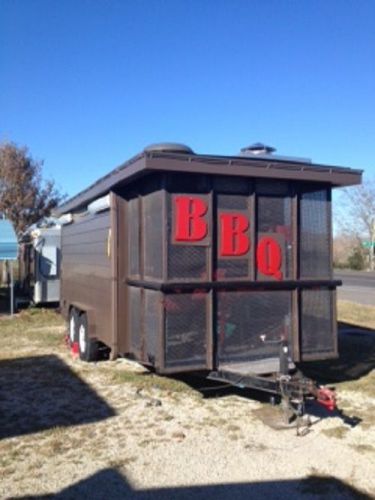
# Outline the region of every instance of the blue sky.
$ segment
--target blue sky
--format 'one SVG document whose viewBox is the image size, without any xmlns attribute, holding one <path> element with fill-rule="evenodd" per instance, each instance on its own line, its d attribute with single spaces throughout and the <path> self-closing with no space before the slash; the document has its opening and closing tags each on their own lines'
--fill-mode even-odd
<svg viewBox="0 0 375 500">
<path fill-rule="evenodd" d="M 316 162 L 363 168 L 367 176 L 375 177 L 375 0 L 299 0 L 252 0 L 0 0 L 0 141 L 9 140 L 28 147 L 35 158 L 44 160 L 44 177 L 55 179 L 58 186 L 69 195 L 74 194 L 153 142 L 173 141 L 186 143 L 199 153 L 235 154 L 245 145 L 259 141 L 275 146 L 280 154 L 310 157 Z"/>
</svg>

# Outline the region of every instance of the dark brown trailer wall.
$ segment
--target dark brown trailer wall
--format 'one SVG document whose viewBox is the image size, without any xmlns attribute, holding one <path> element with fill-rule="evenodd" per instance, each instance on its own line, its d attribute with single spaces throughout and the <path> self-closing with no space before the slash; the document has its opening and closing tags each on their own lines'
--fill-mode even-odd
<svg viewBox="0 0 375 500">
<path fill-rule="evenodd" d="M 62 267 L 61 304 L 64 315 L 67 319 L 69 312 L 69 307 L 73 306 L 87 312 L 90 337 L 98 338 L 109 346 L 113 343 L 112 298 L 113 293 L 111 275 L 111 211 L 107 211 L 93 215 L 75 216 L 73 223 L 62 227 Z"/>
<path fill-rule="evenodd" d="M 164 235 L 164 201 L 163 180 L 161 176 L 153 175 L 136 182 L 129 188 L 124 189 L 118 188 L 112 195 L 116 197 L 117 213 L 118 288 L 118 310 L 117 314 L 118 328 L 118 351 L 122 354 L 129 354 L 147 364 L 159 366 L 162 328 L 160 312 L 162 307 L 162 294 L 156 291 L 145 289 L 140 286 L 130 286 L 126 283 L 129 278 L 139 281 L 147 280 L 162 283 L 163 277 Z"/>
</svg>

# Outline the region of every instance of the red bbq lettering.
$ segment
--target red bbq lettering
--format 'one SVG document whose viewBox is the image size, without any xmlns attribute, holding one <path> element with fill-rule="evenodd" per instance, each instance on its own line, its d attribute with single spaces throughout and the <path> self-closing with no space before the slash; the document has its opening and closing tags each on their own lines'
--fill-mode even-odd
<svg viewBox="0 0 375 500">
<path fill-rule="evenodd" d="M 208 206 L 202 199 L 190 196 L 176 196 L 174 200 L 175 202 L 175 241 L 182 242 L 195 242 L 203 240 L 208 234 L 208 224 L 205 216 L 208 211 Z"/>
<path fill-rule="evenodd" d="M 246 233 L 249 228 L 249 221 L 246 215 L 230 213 L 220 213 L 220 257 L 235 256 L 242 256 L 247 254 L 250 248 L 250 241 Z"/>
<path fill-rule="evenodd" d="M 282 263 L 282 252 L 280 247 L 277 241 L 270 237 L 263 237 L 260 241 L 257 246 L 257 266 L 259 271 L 263 274 L 267 276 L 272 276 L 278 280 L 282 280 L 283 278 L 282 272 L 280 270 Z"/>
</svg>

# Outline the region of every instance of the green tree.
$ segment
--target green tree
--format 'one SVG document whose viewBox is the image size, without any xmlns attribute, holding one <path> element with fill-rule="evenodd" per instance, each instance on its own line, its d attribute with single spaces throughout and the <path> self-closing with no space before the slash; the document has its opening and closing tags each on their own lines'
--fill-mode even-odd
<svg viewBox="0 0 375 500">
<path fill-rule="evenodd" d="M 352 252 L 350 256 L 348 258 L 348 265 L 350 269 L 357 270 L 361 270 L 365 269 L 365 261 L 363 249 L 360 247 L 355 247 Z"/>
<path fill-rule="evenodd" d="M 375 258 L 374 254 L 375 238 L 375 180 L 366 180 L 362 185 L 345 189 L 341 198 L 341 202 L 339 208 L 336 212 L 335 219 L 340 231 L 344 234 L 350 235 L 358 241 L 362 243 L 367 242 L 368 250 L 367 250 L 369 266 L 371 270 L 375 270 Z"/>
<path fill-rule="evenodd" d="M 13 223 L 17 234 L 21 234 L 30 225 L 44 217 L 49 216 L 52 209 L 58 205 L 63 198 L 56 188 L 53 181 L 43 181 L 41 171 L 43 162 L 34 160 L 30 154 L 27 147 L 20 147 L 13 143 L 0 144 L 0 212 Z"/>
</svg>

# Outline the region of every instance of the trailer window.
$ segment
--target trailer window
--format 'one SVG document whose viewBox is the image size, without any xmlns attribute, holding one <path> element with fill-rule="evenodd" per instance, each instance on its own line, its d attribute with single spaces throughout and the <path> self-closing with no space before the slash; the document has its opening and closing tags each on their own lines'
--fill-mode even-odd
<svg viewBox="0 0 375 500">
<path fill-rule="evenodd" d="M 300 244 L 300 276 L 303 278 L 331 278 L 330 221 L 330 212 L 329 191 L 326 189 L 303 193 L 300 202 L 300 232 L 299 236 Z"/>
<path fill-rule="evenodd" d="M 40 272 L 44 278 L 55 278 L 57 275 L 57 248 L 52 246 L 43 246 L 40 251 L 39 256 L 39 268 Z"/>
</svg>

